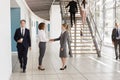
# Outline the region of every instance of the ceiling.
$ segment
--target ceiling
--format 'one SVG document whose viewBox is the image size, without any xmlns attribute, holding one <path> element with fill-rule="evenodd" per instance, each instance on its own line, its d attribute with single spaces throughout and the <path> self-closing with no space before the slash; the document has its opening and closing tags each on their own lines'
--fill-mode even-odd
<svg viewBox="0 0 120 80">
<path fill-rule="evenodd" d="M 54 0 L 26 0 L 27 3 L 30 8 L 35 14 L 44 19 L 49 20 L 50 18 L 49 11 L 52 4 Z M 59 0 L 57 0 L 57 1 L 58 1 Z"/>
<path fill-rule="evenodd" d="M 19 7 L 19 6 L 15 0 L 11 0 L 10 3 L 10 7 L 12 8 Z"/>
</svg>

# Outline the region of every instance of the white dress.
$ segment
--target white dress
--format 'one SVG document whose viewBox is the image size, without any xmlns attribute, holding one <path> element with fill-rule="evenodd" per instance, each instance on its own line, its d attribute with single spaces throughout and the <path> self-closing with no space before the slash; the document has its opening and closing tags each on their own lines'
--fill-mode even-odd
<svg viewBox="0 0 120 80">
<path fill-rule="evenodd" d="M 85 12 L 87 17 L 89 13 L 89 7 L 87 3 L 85 6 L 85 9 L 83 4 L 82 3 L 81 6 L 81 11 Z"/>
<path fill-rule="evenodd" d="M 81 2 L 81 10 L 87 12 L 88 8 L 88 4 L 85 4 L 85 9 L 84 6 Z"/>
</svg>

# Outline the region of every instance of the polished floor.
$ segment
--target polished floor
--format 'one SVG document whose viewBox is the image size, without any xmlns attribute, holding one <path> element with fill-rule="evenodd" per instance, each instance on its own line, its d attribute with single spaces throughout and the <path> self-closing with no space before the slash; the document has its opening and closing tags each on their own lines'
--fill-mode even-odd
<svg viewBox="0 0 120 80">
<path fill-rule="evenodd" d="M 59 56 L 59 47 L 57 42 L 53 43 L 49 43 L 47 46 L 47 48 L 45 56 L 43 62 L 43 64 L 46 69 L 45 71 L 40 71 L 37 69 L 38 65 L 38 54 L 39 56 L 38 50 L 35 46 L 32 50 L 33 51 L 29 51 L 28 59 L 27 72 L 25 73 L 20 72 L 23 71 L 19 68 L 19 64 L 15 53 L 13 56 L 13 73 L 11 77 L 11 80 L 120 80 L 120 61 L 118 60 L 119 61 L 114 60 L 114 58 L 110 56 L 109 55 L 113 54 L 114 56 L 113 52 L 110 52 L 108 49 L 106 53 L 104 50 L 103 54 L 106 54 L 101 57 L 102 58 L 97 58 L 97 55 L 95 54 L 74 54 L 74 56 L 73 58 L 69 58 L 68 56 L 68 63 L 67 61 L 68 68 L 65 70 L 64 71 L 60 71 L 59 69 L 61 66 L 61 62 Z"/>
</svg>

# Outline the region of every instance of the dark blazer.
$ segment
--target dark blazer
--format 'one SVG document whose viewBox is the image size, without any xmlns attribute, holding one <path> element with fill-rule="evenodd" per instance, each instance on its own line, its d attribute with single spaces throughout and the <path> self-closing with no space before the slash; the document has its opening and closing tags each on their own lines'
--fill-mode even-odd
<svg viewBox="0 0 120 80">
<path fill-rule="evenodd" d="M 117 35 L 117 29 L 115 27 L 112 32 L 112 33 L 111 37 L 113 42 L 115 42 Z"/>
<path fill-rule="evenodd" d="M 74 1 L 70 1 L 68 5 L 67 4 L 66 9 L 69 5 L 70 7 L 69 12 L 74 13 L 76 13 L 78 10 L 77 6 L 77 2 Z"/>
<path fill-rule="evenodd" d="M 68 31 L 66 31 L 62 34 L 61 34 L 59 38 L 54 39 L 54 41 L 56 41 L 60 40 L 60 47 L 62 48 L 66 48 L 66 44 L 69 38 L 69 34 Z"/>
<path fill-rule="evenodd" d="M 17 43 L 17 48 L 21 48 L 23 45 L 27 50 L 27 48 L 32 46 L 31 45 L 30 33 L 28 29 L 25 29 L 25 33 L 24 36 L 22 36 L 21 31 L 21 29 L 19 27 L 18 30 L 17 28 L 14 36 L 14 40 L 17 42 L 19 39 L 23 38 L 23 42 L 21 43 Z"/>
</svg>

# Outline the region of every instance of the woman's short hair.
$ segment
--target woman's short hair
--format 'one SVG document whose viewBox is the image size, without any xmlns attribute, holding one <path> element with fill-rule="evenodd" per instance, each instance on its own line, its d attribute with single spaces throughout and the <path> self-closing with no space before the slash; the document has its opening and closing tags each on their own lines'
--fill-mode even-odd
<svg viewBox="0 0 120 80">
<path fill-rule="evenodd" d="M 45 22 L 44 24 L 43 22 L 39 24 L 38 27 L 39 30 L 43 30 L 45 27 Z"/>
</svg>

